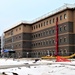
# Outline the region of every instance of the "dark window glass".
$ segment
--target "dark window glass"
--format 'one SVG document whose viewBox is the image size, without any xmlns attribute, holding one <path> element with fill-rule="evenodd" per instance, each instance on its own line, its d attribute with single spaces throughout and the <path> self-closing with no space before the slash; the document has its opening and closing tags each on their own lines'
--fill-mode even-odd
<svg viewBox="0 0 75 75">
<path fill-rule="evenodd" d="M 46 36 L 48 33 L 48 31 L 46 31 Z"/>
<path fill-rule="evenodd" d="M 40 33 L 38 35 L 40 38 Z"/>
<path fill-rule="evenodd" d="M 48 25 L 48 21 L 47 20 L 46 25 Z"/>
<path fill-rule="evenodd" d="M 44 21 L 44 25 L 45 27 L 45 23 Z"/>
<path fill-rule="evenodd" d="M 39 27 L 40 29 L 40 25 L 39 23 Z"/>
<path fill-rule="evenodd" d="M 35 30 L 35 25 L 34 28 Z"/>
<path fill-rule="evenodd" d="M 68 18 L 67 17 L 65 13 L 64 15 L 64 19 Z"/>
<path fill-rule="evenodd" d="M 49 40 L 49 44 L 51 44 L 51 40 Z"/>
<path fill-rule="evenodd" d="M 53 42 L 54 44 L 54 40 L 53 38 Z"/>
<path fill-rule="evenodd" d="M 43 26 L 41 22 L 41 28 Z"/>
<path fill-rule="evenodd" d="M 54 34 L 54 29 L 52 31 Z"/>
<path fill-rule="evenodd" d="M 18 37 L 21 38 L 21 36 Z"/>
<path fill-rule="evenodd" d="M 37 33 L 36 36 L 37 38 Z"/>
<path fill-rule="evenodd" d="M 66 40 L 68 39 L 64 38 L 64 42 L 68 41 Z"/>
<path fill-rule="evenodd" d="M 54 24 L 54 20 L 55 20 L 53 17 L 53 22 Z"/>
<path fill-rule="evenodd" d="M 61 44 L 62 40 L 60 37 L 60 42 Z"/>
<path fill-rule="evenodd" d="M 66 30 L 66 26 L 64 26 L 64 30 Z"/>
<path fill-rule="evenodd" d="M 60 28 L 59 28 L 61 32 L 62 30 L 61 26 Z"/>
<path fill-rule="evenodd" d="M 21 27 L 18 29 L 21 30 Z"/>
<path fill-rule="evenodd" d="M 49 34 L 51 34 L 51 30 L 49 30 Z"/>
<path fill-rule="evenodd" d="M 37 24 L 36 27 L 37 29 Z"/>
<path fill-rule="evenodd" d="M 51 21 L 50 19 L 50 23 L 51 25 Z"/>
<path fill-rule="evenodd" d="M 32 29 L 33 31 L 33 26 Z"/>
<path fill-rule="evenodd" d="M 60 20 L 62 20 L 62 14 L 60 17 Z"/>
</svg>

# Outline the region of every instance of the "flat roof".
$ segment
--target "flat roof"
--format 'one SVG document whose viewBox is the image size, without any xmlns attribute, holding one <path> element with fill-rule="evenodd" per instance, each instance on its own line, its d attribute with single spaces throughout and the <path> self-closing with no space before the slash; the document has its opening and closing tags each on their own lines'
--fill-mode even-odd
<svg viewBox="0 0 75 75">
<path fill-rule="evenodd" d="M 63 11 L 67 9 L 75 9 L 75 4 L 66 4 L 62 6 L 57 9 L 54 10 L 42 16 L 31 21 L 21 21 L 15 24 L 9 28 L 4 31 L 4 33 L 12 29 L 13 28 L 14 28 L 22 24 L 32 24 L 44 19 L 48 17 L 58 13 Z"/>
</svg>

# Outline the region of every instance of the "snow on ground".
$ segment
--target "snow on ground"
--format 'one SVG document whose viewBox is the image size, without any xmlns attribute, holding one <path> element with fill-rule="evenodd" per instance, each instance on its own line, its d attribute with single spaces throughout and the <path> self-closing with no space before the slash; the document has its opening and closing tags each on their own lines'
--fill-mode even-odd
<svg viewBox="0 0 75 75">
<path fill-rule="evenodd" d="M 35 60 L 28 60 L 24 59 L 22 60 L 18 60 L 14 59 L 16 60 L 9 59 L 5 60 L 7 59 L 0 59 L 0 66 L 4 66 L 8 65 L 12 66 L 10 65 L 19 65 L 26 64 L 30 66 L 26 66 L 18 67 L 19 66 L 12 68 L 13 67 L 5 69 L 0 69 L 0 73 L 4 72 L 9 75 L 13 75 L 12 72 L 14 72 L 18 74 L 19 75 L 75 75 L 75 60 L 74 60 L 70 62 L 55 62 L 55 60 L 50 61 L 52 60 L 40 60 L 35 63 Z"/>
</svg>

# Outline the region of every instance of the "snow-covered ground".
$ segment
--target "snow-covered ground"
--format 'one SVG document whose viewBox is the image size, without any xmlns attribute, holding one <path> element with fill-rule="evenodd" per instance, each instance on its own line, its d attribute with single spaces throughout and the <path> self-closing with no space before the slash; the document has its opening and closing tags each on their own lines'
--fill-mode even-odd
<svg viewBox="0 0 75 75">
<path fill-rule="evenodd" d="M 16 60 L 10 59 L 0 59 L 0 73 L 4 72 L 9 75 L 14 75 L 12 74 L 13 72 L 18 74 L 19 75 L 75 75 L 75 60 L 71 60 L 71 62 L 55 62 L 55 60 L 40 60 L 35 63 L 35 60 L 21 59 L 14 59 Z M 9 67 L 10 65 L 10 69 Z"/>
</svg>

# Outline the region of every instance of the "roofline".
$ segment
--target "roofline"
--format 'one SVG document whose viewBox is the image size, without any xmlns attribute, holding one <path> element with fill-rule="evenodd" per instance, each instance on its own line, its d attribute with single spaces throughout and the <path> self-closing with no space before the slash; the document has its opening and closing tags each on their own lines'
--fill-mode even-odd
<svg viewBox="0 0 75 75">
<path fill-rule="evenodd" d="M 32 21 L 32 23 L 35 23 L 45 19 L 49 17 L 59 13 L 68 9 L 75 9 L 75 4 L 66 4 L 62 6 L 57 9 L 54 10 L 40 17 L 35 19 L 35 20 Z"/>
<path fill-rule="evenodd" d="M 21 21 L 16 24 L 14 24 L 16 25 L 4 31 L 4 33 L 5 33 L 12 29 L 17 28 L 15 27 L 22 25 L 22 24 L 26 25 L 24 24 L 30 25 L 34 24 L 49 17 L 59 13 L 63 11 L 71 9 L 75 9 L 75 4 L 66 4 L 62 6 L 61 7 L 50 12 L 49 13 L 42 16 L 33 20 L 34 21 L 27 22 L 29 21 Z"/>
<path fill-rule="evenodd" d="M 4 33 L 5 33 L 21 25 L 30 25 L 30 23 L 22 22 L 17 22 L 19 23 L 15 24 L 16 25 L 4 31 Z"/>
</svg>

